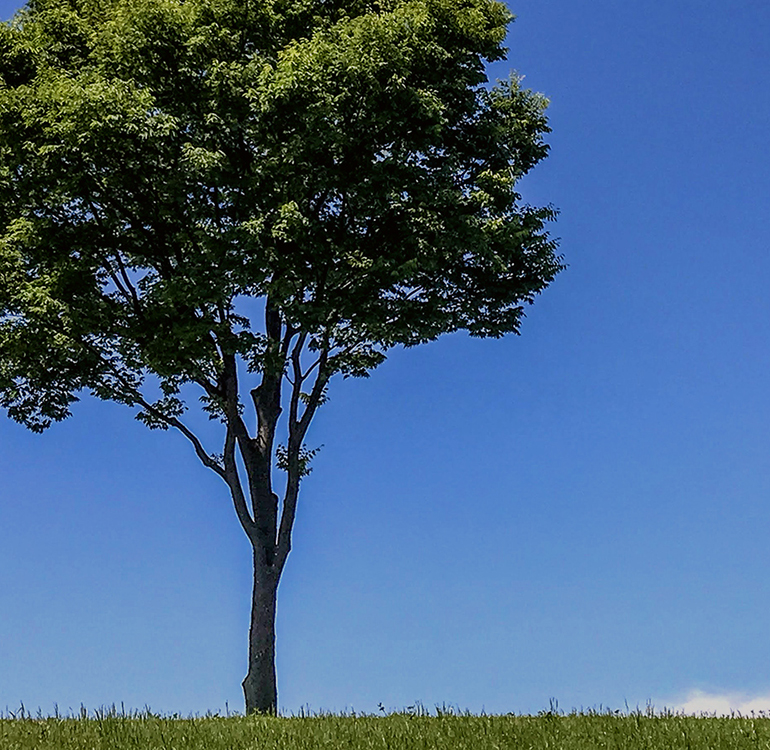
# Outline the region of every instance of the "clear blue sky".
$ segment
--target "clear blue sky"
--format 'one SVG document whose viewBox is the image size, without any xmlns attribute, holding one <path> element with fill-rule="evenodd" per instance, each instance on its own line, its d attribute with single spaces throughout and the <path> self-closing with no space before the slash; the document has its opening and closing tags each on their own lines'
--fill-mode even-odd
<svg viewBox="0 0 770 750">
<path fill-rule="evenodd" d="M 292 551 L 279 592 L 278 639 L 279 700 L 283 709 L 375 710 L 444 702 L 477 712 L 537 712 L 554 696 L 564 708 L 682 701 L 691 692 L 770 695 L 770 155 L 770 5 L 764 0 L 516 1 L 509 63 L 493 68 L 498 78 L 514 67 L 551 99 L 552 154 L 522 186 L 527 200 L 559 206 L 558 234 L 569 267 L 528 312 L 522 336 L 481 342 L 458 335 L 393 356 L 368 380 L 335 382 L 310 439 L 324 446 L 303 489 Z M 124 408 L 84 399 L 71 419 L 39 437 L 0 418 L 0 706 L 53 709 L 114 703 L 185 713 L 241 708 L 250 588 L 250 552 L 221 481 L 201 466 L 182 436 L 147 431 Z M 0 8 L 8 18 L 15 3 L 2 0 Z"/>
</svg>

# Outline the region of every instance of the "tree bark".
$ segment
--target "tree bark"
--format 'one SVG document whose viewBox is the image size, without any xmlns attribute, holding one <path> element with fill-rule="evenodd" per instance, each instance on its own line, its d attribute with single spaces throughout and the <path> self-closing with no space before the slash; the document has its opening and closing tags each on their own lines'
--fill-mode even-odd
<svg viewBox="0 0 770 750">
<path fill-rule="evenodd" d="M 270 566 L 266 565 L 263 552 L 255 549 L 253 557 L 254 567 L 254 579 L 249 637 L 249 661 L 248 672 L 242 684 L 245 700 L 246 714 L 265 713 L 275 715 L 277 711 L 277 691 L 275 661 L 275 627 L 277 586 L 279 577 Z"/>
</svg>

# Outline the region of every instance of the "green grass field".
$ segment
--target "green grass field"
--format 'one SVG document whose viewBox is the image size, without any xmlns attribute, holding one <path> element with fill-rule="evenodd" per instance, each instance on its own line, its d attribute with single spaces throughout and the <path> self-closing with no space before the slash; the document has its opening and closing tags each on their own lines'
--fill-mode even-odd
<svg viewBox="0 0 770 750">
<path fill-rule="evenodd" d="M 112 711 L 99 711 L 89 716 L 58 718 L 12 717 L 0 718 L 0 749 L 5 750 L 285 750 L 309 750 L 335 748 L 398 750 L 426 750 L 431 747 L 451 750 L 522 749 L 582 750 L 608 748 L 645 750 L 770 748 L 770 717 L 696 717 L 639 711 L 625 714 L 592 712 L 564 714 L 544 712 L 537 716 L 484 716 L 447 713 L 395 713 L 384 716 L 364 715 L 325 715 L 282 717 L 211 716 L 199 718 L 160 717 L 149 713 L 122 715 Z"/>
</svg>

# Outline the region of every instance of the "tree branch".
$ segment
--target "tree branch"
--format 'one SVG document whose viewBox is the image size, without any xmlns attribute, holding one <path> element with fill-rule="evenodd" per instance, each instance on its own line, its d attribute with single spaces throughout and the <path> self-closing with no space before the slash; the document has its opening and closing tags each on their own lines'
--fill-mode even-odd
<svg viewBox="0 0 770 750">
<path fill-rule="evenodd" d="M 291 338 L 288 330 L 282 339 L 282 324 L 279 312 L 268 297 L 265 312 L 265 328 L 268 341 L 260 385 L 250 391 L 257 418 L 257 429 L 256 446 L 268 468 L 272 459 L 272 449 L 276 424 L 281 411 L 281 387 L 285 365 L 284 347 L 288 348 Z"/>
<path fill-rule="evenodd" d="M 126 270 L 121 258 L 120 251 L 116 249 L 115 256 L 123 283 L 116 276 L 108 258 L 102 259 L 114 284 L 128 302 L 132 304 L 135 313 L 140 319 L 143 315 L 140 300 L 135 288 L 128 277 Z M 98 227 L 104 232 L 105 230 L 104 225 L 97 208 L 89 192 L 85 200 L 89 207 Z"/>
<path fill-rule="evenodd" d="M 302 373 L 300 357 L 307 338 L 307 333 L 303 331 L 300 335 L 295 345 L 292 350 L 291 356 L 293 375 L 293 380 L 290 381 L 292 388 L 289 419 L 290 426 L 295 424 L 298 420 L 298 411 L 302 385 L 306 377 Z"/>
<path fill-rule="evenodd" d="M 299 476 L 297 472 L 293 476 L 289 476 L 285 493 L 283 503 L 273 565 L 276 570 L 278 576 L 280 576 L 291 549 L 291 536 L 296 514 L 296 509 L 299 490 Z"/>
<path fill-rule="evenodd" d="M 281 346 L 281 352 L 284 358 L 285 359 L 288 354 L 289 349 L 291 345 L 291 341 L 293 338 L 299 331 L 287 323 L 286 326 L 286 330 Z"/>
<path fill-rule="evenodd" d="M 289 436 L 287 450 L 288 465 L 287 470 L 287 484 L 284 497 L 276 545 L 275 566 L 280 575 L 291 548 L 291 536 L 295 519 L 301 474 L 300 453 L 305 435 L 311 420 L 319 405 L 330 376 L 326 368 L 329 353 L 328 331 L 324 336 L 319 363 L 319 370 L 302 416 L 298 418 L 298 412 L 301 389 L 304 379 L 302 375 L 300 357 L 306 338 L 306 334 L 301 335 L 292 352 L 292 365 L 294 373 L 294 381 L 292 388 L 289 423 Z"/>
<path fill-rule="evenodd" d="M 221 390 L 225 400 L 226 419 L 229 427 L 233 432 L 235 438 L 243 455 L 249 457 L 253 450 L 252 440 L 240 413 L 236 362 L 234 354 L 228 353 L 223 355 L 224 372 Z"/>
<path fill-rule="evenodd" d="M 238 471 L 235 453 L 236 438 L 230 425 L 228 423 L 223 459 L 224 467 L 224 477 L 230 489 L 236 513 L 245 532 L 254 546 L 257 542 L 257 531 L 256 524 L 249 511 L 248 506 L 243 490 Z"/>
<path fill-rule="evenodd" d="M 257 543 L 257 531 L 255 522 L 249 512 L 247 503 L 242 487 L 235 457 L 236 436 L 232 424 L 228 421 L 223 457 L 224 468 L 211 456 L 207 453 L 198 437 L 178 419 L 174 417 L 168 417 L 148 403 L 136 389 L 131 389 L 136 402 L 150 413 L 178 430 L 191 441 L 198 456 L 202 463 L 223 478 L 230 489 L 236 513 L 243 528 L 253 545 Z M 116 373 L 119 378 L 120 374 Z"/>
<path fill-rule="evenodd" d="M 320 404 L 326 387 L 331 376 L 327 371 L 327 365 L 329 353 L 328 339 L 324 341 L 319 359 L 318 373 L 302 416 L 297 424 L 297 436 L 300 443 L 303 440 L 315 412 Z"/>
<path fill-rule="evenodd" d="M 141 318 L 143 314 L 139 297 L 135 288 L 131 282 L 121 258 L 120 251 L 116 250 L 115 255 L 117 261 L 121 276 L 126 286 L 129 291 L 134 308 L 136 314 Z"/>
<path fill-rule="evenodd" d="M 206 451 L 198 437 L 185 425 L 178 418 L 169 416 L 156 409 L 148 402 L 143 397 L 136 389 L 131 389 L 134 400 L 148 412 L 160 420 L 180 431 L 192 443 L 196 453 L 203 464 L 214 471 L 221 477 L 227 481 L 225 471 L 219 463 Z"/>
</svg>

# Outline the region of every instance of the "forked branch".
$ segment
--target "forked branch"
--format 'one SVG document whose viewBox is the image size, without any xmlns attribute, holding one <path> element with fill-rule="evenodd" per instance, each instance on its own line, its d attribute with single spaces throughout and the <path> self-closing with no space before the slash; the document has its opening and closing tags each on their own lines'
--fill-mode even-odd
<svg viewBox="0 0 770 750">
<path fill-rule="evenodd" d="M 302 470 L 302 464 L 300 455 L 304 438 L 313 416 L 321 402 L 330 375 L 327 371 L 328 351 L 328 337 L 325 336 L 322 345 L 317 375 L 301 416 L 298 414 L 302 386 L 312 370 L 303 374 L 301 368 L 301 352 L 306 340 L 306 334 L 302 334 L 292 350 L 292 363 L 293 375 L 289 422 L 287 481 L 279 527 L 274 564 L 279 575 L 284 566 L 291 548 L 291 537 L 296 514 L 296 509 Z"/>
</svg>

